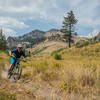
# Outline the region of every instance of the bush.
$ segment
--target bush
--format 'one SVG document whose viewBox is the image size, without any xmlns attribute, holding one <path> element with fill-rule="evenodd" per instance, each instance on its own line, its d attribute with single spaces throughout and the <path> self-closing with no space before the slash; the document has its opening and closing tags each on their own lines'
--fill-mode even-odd
<svg viewBox="0 0 100 100">
<path fill-rule="evenodd" d="M 56 53 L 54 56 L 55 59 L 57 60 L 61 60 L 62 59 L 61 55 Z"/>
</svg>

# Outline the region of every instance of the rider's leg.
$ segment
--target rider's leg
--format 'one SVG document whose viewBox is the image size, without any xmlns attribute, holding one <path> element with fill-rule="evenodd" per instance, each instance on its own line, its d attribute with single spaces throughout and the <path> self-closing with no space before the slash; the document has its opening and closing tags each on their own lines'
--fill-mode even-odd
<svg viewBox="0 0 100 100">
<path fill-rule="evenodd" d="M 11 64 L 10 64 L 8 72 L 12 71 L 12 70 L 14 67 L 14 65 L 16 61 L 15 59 L 11 57 Z"/>
<path fill-rule="evenodd" d="M 12 71 L 13 67 L 14 69 L 14 64 L 10 64 L 8 72 Z"/>
<path fill-rule="evenodd" d="M 12 69 L 13 69 L 14 65 L 15 64 L 10 64 L 9 68 Z"/>
</svg>

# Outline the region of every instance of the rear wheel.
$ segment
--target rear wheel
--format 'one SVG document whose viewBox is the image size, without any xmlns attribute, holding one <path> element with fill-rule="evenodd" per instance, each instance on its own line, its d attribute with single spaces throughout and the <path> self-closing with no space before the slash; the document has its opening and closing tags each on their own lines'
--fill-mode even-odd
<svg viewBox="0 0 100 100">
<path fill-rule="evenodd" d="M 12 75 L 12 73 L 10 72 L 8 72 L 7 78 L 10 79 Z"/>
<path fill-rule="evenodd" d="M 11 69 L 8 69 L 8 73 L 7 78 L 10 79 L 13 73 L 12 74 L 13 68 L 9 68 Z"/>
</svg>

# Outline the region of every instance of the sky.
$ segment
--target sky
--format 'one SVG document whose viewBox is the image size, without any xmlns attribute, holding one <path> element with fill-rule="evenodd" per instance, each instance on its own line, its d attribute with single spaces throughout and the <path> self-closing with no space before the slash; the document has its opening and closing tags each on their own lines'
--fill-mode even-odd
<svg viewBox="0 0 100 100">
<path fill-rule="evenodd" d="M 76 32 L 77 32 L 79 36 L 84 36 L 88 37 L 92 35 L 90 34 L 96 35 L 100 30 L 100 0 L 0 0 L 0 28 L 2 28 L 4 33 L 6 37 L 11 36 L 17 36 L 25 34 L 32 31 L 33 30 L 38 29 L 43 31 L 47 31 L 53 28 L 56 29 L 61 29 L 62 25 L 63 20 L 64 22 L 64 17 L 68 15 L 66 14 L 72 10 L 74 13 L 77 20 L 78 18 L 78 22 L 76 26 Z"/>
</svg>

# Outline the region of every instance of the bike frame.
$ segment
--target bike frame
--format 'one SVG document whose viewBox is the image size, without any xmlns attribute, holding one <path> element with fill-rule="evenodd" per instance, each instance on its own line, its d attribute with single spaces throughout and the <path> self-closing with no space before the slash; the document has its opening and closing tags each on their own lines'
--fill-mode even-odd
<svg viewBox="0 0 100 100">
<path fill-rule="evenodd" d="M 18 63 L 15 64 L 13 69 L 12 70 L 11 75 L 10 73 L 10 77 L 12 77 L 12 79 L 15 83 L 16 81 L 15 77 L 17 74 L 17 80 L 19 80 L 21 76 L 22 70 L 21 66 L 20 65 L 20 60 L 18 59 L 19 60 Z M 17 70 L 18 70 L 18 71 L 17 72 Z"/>
</svg>

